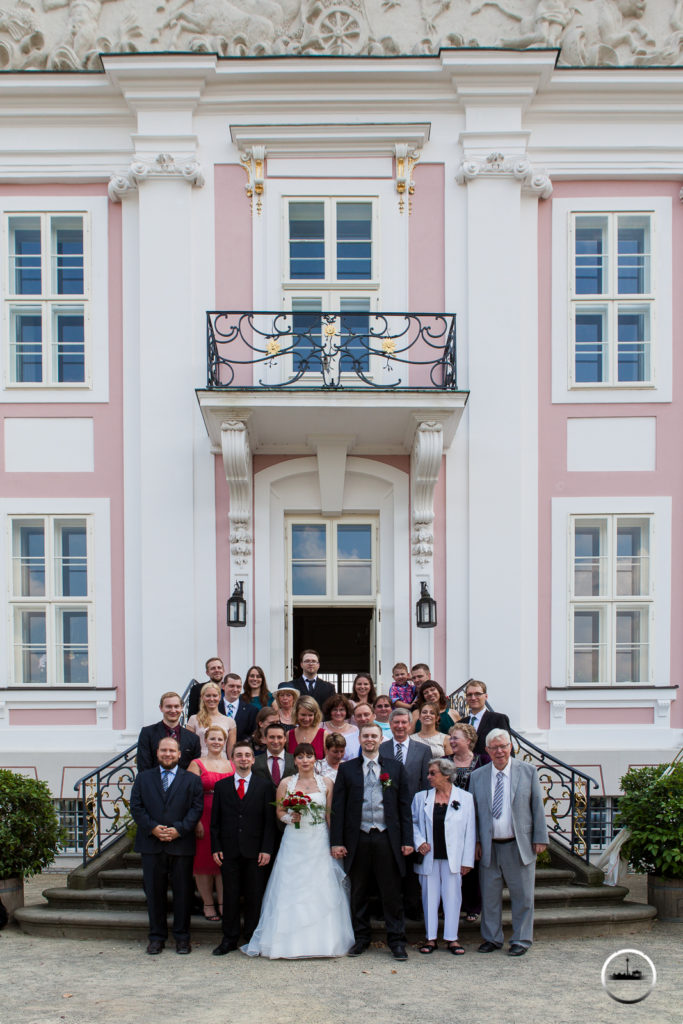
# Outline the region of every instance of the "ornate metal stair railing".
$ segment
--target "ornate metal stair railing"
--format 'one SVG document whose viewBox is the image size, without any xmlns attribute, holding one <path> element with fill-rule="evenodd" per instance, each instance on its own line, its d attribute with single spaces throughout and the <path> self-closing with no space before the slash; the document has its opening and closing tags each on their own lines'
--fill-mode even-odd
<svg viewBox="0 0 683 1024">
<path fill-rule="evenodd" d="M 74 786 L 80 806 L 78 819 L 81 824 L 81 834 L 78 839 L 84 866 L 100 855 L 126 832 L 131 823 L 129 807 L 131 790 L 136 774 L 137 742 L 79 779 Z M 182 695 L 182 701 L 185 706 L 192 680 Z"/>
<path fill-rule="evenodd" d="M 516 730 L 510 729 L 515 756 L 535 766 L 543 792 L 549 836 L 588 864 L 590 859 L 591 847 L 591 787 L 598 788 L 598 783 L 590 776 L 567 764 L 531 742 Z M 463 718 L 469 714 L 464 695 L 468 680 L 449 695 L 450 706 Z M 487 700 L 486 704 L 487 710 L 494 710 Z"/>
<path fill-rule="evenodd" d="M 362 386 L 383 390 L 413 387 L 447 390 L 456 390 L 455 318 L 454 314 L 362 311 L 303 312 L 263 311 L 209 311 L 207 315 L 208 388 L 221 389 L 244 385 L 235 383 L 238 369 L 260 364 L 264 370 L 254 387 L 280 389 L 298 385 L 333 389 Z M 424 369 L 424 381 L 416 385 L 408 382 L 408 374 L 411 367 Z"/>
</svg>

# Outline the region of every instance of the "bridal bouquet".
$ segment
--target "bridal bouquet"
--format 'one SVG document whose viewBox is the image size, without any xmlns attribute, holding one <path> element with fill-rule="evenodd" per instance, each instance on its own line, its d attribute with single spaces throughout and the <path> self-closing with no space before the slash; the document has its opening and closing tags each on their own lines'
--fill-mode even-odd
<svg viewBox="0 0 683 1024">
<path fill-rule="evenodd" d="M 318 824 L 325 819 L 325 811 L 319 804 L 313 803 L 310 795 L 300 791 L 295 791 L 288 794 L 275 804 L 289 812 L 296 813 L 302 816 L 306 814 L 310 815 L 314 824 Z M 296 821 L 294 824 L 295 829 L 300 829 L 300 821 Z"/>
</svg>

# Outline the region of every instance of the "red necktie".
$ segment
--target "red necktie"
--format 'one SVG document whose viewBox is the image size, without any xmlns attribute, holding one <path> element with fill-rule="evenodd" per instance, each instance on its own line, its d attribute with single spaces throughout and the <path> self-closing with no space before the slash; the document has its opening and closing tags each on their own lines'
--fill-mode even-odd
<svg viewBox="0 0 683 1024">
<path fill-rule="evenodd" d="M 241 800 L 244 799 L 245 791 L 245 780 L 241 777 L 238 782 L 238 791 L 237 789 L 238 796 Z"/>
<path fill-rule="evenodd" d="M 275 785 L 279 784 L 281 780 L 281 775 L 279 763 L 279 759 L 273 755 L 272 762 L 272 769 L 271 771 L 272 779 Z"/>
</svg>

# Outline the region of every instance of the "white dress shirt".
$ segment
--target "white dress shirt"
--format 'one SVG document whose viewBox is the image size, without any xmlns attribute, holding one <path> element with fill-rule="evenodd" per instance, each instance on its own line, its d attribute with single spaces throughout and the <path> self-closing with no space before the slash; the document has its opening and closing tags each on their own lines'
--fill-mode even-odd
<svg viewBox="0 0 683 1024">
<path fill-rule="evenodd" d="M 511 763 L 509 759 L 502 772 L 504 777 L 503 802 L 501 816 L 497 819 L 492 817 L 492 839 L 503 839 L 514 838 L 514 830 L 511 811 L 510 771 Z M 491 784 L 491 798 L 493 802 L 498 776 L 498 771 L 492 763 Z"/>
</svg>

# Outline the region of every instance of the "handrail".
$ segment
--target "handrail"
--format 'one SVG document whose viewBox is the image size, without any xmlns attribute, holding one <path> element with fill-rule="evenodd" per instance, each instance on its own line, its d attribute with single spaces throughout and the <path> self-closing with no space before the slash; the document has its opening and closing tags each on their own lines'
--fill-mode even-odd
<svg viewBox="0 0 683 1024">
<path fill-rule="evenodd" d="M 123 751 L 95 769 L 81 777 L 74 786 L 80 805 L 80 813 L 78 817 L 83 865 L 87 864 L 100 855 L 125 833 L 130 823 L 129 803 L 131 790 L 136 774 L 137 741 Z M 195 681 L 191 680 L 181 698 L 184 708 L 191 687 Z"/>
<path fill-rule="evenodd" d="M 590 861 L 591 845 L 591 786 L 598 790 L 599 784 L 594 778 L 566 763 L 533 743 L 515 730 L 511 728 L 514 754 L 523 761 L 533 764 L 537 771 L 543 792 L 548 831 L 550 836 L 586 863 Z M 450 706 L 462 717 L 468 713 L 464 693 L 468 680 L 449 695 Z M 487 699 L 485 708 L 493 710 Z"/>
</svg>

